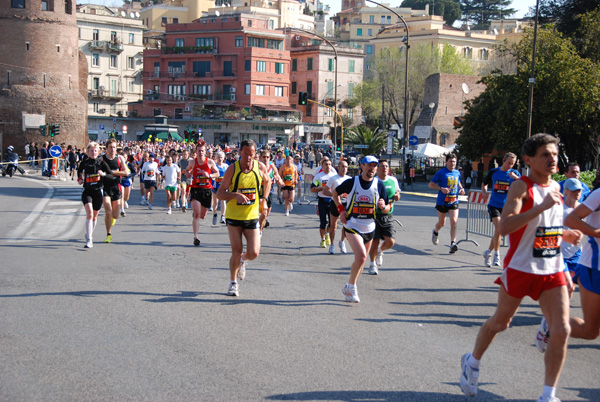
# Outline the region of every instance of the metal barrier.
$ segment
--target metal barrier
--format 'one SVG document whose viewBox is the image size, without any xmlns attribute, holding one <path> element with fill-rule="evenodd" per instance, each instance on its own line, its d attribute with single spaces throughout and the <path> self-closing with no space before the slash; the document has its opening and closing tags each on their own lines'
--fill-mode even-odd
<svg viewBox="0 0 600 402">
<path fill-rule="evenodd" d="M 303 179 L 302 186 L 302 195 L 300 200 L 300 198 L 297 200 L 303 204 L 310 204 L 317 201 L 317 197 L 316 193 L 312 193 L 310 190 L 314 178 L 313 174 L 305 174 Z M 306 196 L 309 195 L 309 197 Z"/>
<path fill-rule="evenodd" d="M 491 238 L 494 234 L 495 228 L 490 219 L 489 213 L 487 208 L 487 204 L 489 199 L 489 193 L 484 193 L 479 190 L 470 190 L 468 194 L 467 205 L 467 215 L 466 238 L 457 242 L 458 244 L 464 241 L 469 241 L 479 246 L 479 245 L 475 240 L 469 239 L 469 234 L 474 234 Z M 502 236 L 502 246 L 505 246 L 505 238 Z"/>
</svg>

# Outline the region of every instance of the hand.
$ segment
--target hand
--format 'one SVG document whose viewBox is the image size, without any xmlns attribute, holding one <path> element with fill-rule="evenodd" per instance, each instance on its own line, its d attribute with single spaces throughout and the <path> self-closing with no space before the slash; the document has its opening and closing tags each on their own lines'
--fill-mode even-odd
<svg viewBox="0 0 600 402">
<path fill-rule="evenodd" d="M 346 224 L 347 222 L 346 216 L 347 214 L 346 210 L 344 210 L 340 212 L 339 218 L 342 223 L 342 224 Z"/>
<path fill-rule="evenodd" d="M 464 195 L 465 193 L 464 189 L 462 187 L 459 191 L 460 196 L 461 195 Z"/>
<path fill-rule="evenodd" d="M 244 204 L 248 203 L 249 199 L 243 194 L 241 193 L 235 193 L 235 197 L 239 205 L 240 204 Z"/>
<path fill-rule="evenodd" d="M 77 180 L 77 181 L 79 185 L 83 184 L 83 180 L 80 176 Z"/>
<path fill-rule="evenodd" d="M 544 211 L 551 208 L 555 205 L 560 205 L 562 201 L 562 197 L 558 191 L 552 191 L 547 194 L 544 199 L 541 205 Z"/>
<path fill-rule="evenodd" d="M 440 188 L 440 191 L 444 194 L 448 194 L 450 191 L 450 189 L 448 188 Z"/>
<path fill-rule="evenodd" d="M 575 285 L 572 279 L 570 271 L 565 271 L 564 273 L 566 281 L 567 281 L 567 287 L 569 298 L 570 300 L 575 289 Z"/>
<path fill-rule="evenodd" d="M 377 207 L 381 210 L 383 211 L 385 209 L 386 205 L 384 200 L 383 199 L 379 199 L 377 203 Z"/>
<path fill-rule="evenodd" d="M 568 229 L 570 230 L 565 230 L 563 233 L 563 240 L 576 246 L 579 245 L 583 237 L 583 233 L 581 231 L 573 229 Z"/>
</svg>

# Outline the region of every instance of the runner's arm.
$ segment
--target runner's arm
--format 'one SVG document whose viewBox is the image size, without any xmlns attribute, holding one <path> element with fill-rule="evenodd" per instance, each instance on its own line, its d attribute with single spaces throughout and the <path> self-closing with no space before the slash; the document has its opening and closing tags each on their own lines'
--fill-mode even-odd
<svg viewBox="0 0 600 402">
<path fill-rule="evenodd" d="M 572 229 L 580 230 L 582 233 L 591 237 L 600 237 L 600 228 L 595 228 L 587 223 L 584 219 L 593 212 L 589 207 L 583 204 L 579 204 L 564 220 L 564 225 Z"/>
</svg>

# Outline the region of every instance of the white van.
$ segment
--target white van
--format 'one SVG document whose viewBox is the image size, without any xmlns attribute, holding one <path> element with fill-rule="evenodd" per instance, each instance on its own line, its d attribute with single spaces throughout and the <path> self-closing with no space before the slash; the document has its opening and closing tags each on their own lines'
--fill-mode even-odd
<svg viewBox="0 0 600 402">
<path fill-rule="evenodd" d="M 318 147 L 329 146 L 333 146 L 333 144 L 331 140 L 324 140 L 321 139 L 313 141 L 311 145 L 317 146 Z"/>
</svg>

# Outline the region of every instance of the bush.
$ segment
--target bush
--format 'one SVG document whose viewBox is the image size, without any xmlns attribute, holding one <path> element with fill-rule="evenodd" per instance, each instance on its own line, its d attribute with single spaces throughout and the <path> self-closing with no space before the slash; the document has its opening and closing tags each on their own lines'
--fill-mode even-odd
<svg viewBox="0 0 600 402">
<path fill-rule="evenodd" d="M 585 171 L 581 172 L 579 180 L 584 183 L 591 189 L 593 188 L 593 182 L 596 177 L 596 170 L 592 170 L 594 171 Z M 566 179 L 565 175 L 561 174 L 553 174 L 552 179 L 558 182 L 559 182 Z"/>
</svg>

